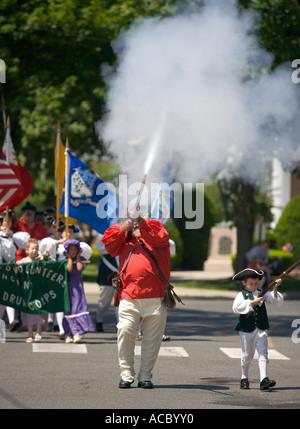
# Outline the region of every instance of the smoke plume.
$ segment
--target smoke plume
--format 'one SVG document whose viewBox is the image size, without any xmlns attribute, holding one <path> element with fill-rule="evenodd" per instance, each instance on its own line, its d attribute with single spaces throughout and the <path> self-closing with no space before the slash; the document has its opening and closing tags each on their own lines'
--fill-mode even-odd
<svg viewBox="0 0 300 429">
<path fill-rule="evenodd" d="M 159 181 L 168 157 L 172 155 L 172 162 L 177 180 L 193 183 L 206 176 L 223 171 L 231 175 L 237 175 L 249 181 L 255 181 L 265 173 L 269 161 L 276 157 L 287 167 L 292 169 L 296 160 L 296 150 L 299 146 L 299 90 L 291 79 L 292 71 L 290 63 L 282 66 L 270 73 L 266 71 L 272 66 L 273 56 L 259 45 L 255 31 L 258 15 L 249 11 L 241 13 L 233 0 L 207 1 L 202 8 L 165 19 L 158 18 L 146 19 L 120 35 L 113 45 L 118 61 L 114 73 L 106 67 L 103 71 L 108 87 L 107 114 L 96 126 L 102 138 L 132 181 L 140 181 L 147 168 L 152 180 Z"/>
</svg>

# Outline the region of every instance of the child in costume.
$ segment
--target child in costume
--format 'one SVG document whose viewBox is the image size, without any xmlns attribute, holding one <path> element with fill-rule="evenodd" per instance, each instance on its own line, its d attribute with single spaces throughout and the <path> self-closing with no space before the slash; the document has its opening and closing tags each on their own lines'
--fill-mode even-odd
<svg viewBox="0 0 300 429">
<path fill-rule="evenodd" d="M 68 283 L 71 310 L 70 313 L 64 313 L 63 326 L 66 337 L 65 342 L 68 343 L 72 342 L 77 343 L 81 343 L 81 334 L 94 331 L 94 326 L 91 317 L 89 313 L 83 285 L 82 272 L 86 266 L 84 259 L 81 255 L 82 251 L 79 240 L 71 239 L 64 244 L 65 254 L 67 261 Z"/>
<path fill-rule="evenodd" d="M 26 340 L 27 343 L 32 343 L 33 339 L 33 328 L 36 324 L 37 330 L 34 340 L 37 341 L 41 341 L 42 337 L 41 335 L 42 329 L 42 325 L 47 324 L 47 314 L 32 314 L 21 312 L 21 318 L 23 326 L 27 326 L 28 330 L 28 337 Z M 22 259 L 17 261 L 17 265 L 20 265 L 24 263 L 30 263 L 43 260 L 43 256 L 39 255 L 39 249 L 38 240 L 34 238 L 30 238 L 27 243 L 25 249 L 26 257 Z"/>
<path fill-rule="evenodd" d="M 266 390 L 270 387 L 275 386 L 276 382 L 267 378 L 268 349 L 267 332 L 269 325 L 265 302 L 280 305 L 283 301 L 283 297 L 281 293 L 277 292 L 277 287 L 281 284 L 282 280 L 277 278 L 273 291 L 269 291 L 262 297 L 257 296 L 262 292 L 259 288 L 259 282 L 263 279 L 264 273 L 262 270 L 258 271 L 251 268 L 247 268 L 233 276 L 233 280 L 240 280 L 244 288 L 236 297 L 233 304 L 233 312 L 240 315 L 235 330 L 239 331 L 241 347 L 241 361 L 242 373 L 240 385 L 240 389 L 249 389 L 248 371 L 256 349 L 258 354 L 258 361 L 260 376 L 260 390 Z"/>
</svg>

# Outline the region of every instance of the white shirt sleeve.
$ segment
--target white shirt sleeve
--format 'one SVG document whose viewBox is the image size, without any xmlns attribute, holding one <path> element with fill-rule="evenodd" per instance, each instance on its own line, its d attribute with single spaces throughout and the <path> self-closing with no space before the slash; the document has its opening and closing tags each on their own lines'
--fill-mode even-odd
<svg viewBox="0 0 300 429">
<path fill-rule="evenodd" d="M 12 240 L 7 238 L 2 238 L 1 236 L 0 241 L 1 239 L 0 246 L 0 253 L 2 257 L 5 262 L 11 262 L 15 261 L 16 250 L 17 250 L 15 246 L 14 245 Z"/>
<path fill-rule="evenodd" d="M 277 290 L 277 296 L 275 299 L 273 291 L 268 291 L 265 295 L 263 301 L 269 304 L 275 304 L 276 306 L 280 306 L 283 302 L 284 300 L 283 295 L 279 292 Z"/>
<path fill-rule="evenodd" d="M 246 314 L 253 310 L 250 299 L 245 299 L 241 291 L 234 300 L 232 309 L 235 314 Z"/>
</svg>

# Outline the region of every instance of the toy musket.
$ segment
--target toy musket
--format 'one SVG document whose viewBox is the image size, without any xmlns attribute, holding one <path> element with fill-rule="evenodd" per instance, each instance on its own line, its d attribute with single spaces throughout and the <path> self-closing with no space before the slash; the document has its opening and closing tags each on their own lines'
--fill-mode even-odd
<svg viewBox="0 0 300 429">
<path fill-rule="evenodd" d="M 258 296 L 258 297 L 262 297 L 271 289 L 275 286 L 276 282 L 276 280 L 284 278 L 286 276 L 297 267 L 300 263 L 300 259 L 293 264 L 286 270 L 284 271 L 275 279 L 265 288 L 262 291 Z M 251 315 L 252 311 L 248 312 L 246 315 L 247 318 Z M 255 305 L 251 307 L 253 307 L 253 311 L 256 306 L 257 305 Z"/>
</svg>

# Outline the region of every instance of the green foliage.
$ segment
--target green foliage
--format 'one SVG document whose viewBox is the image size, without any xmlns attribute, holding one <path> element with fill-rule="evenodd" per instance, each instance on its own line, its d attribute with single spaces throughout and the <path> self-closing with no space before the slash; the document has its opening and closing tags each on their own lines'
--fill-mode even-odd
<svg viewBox="0 0 300 429">
<path fill-rule="evenodd" d="M 149 16 L 160 15 L 162 17 L 175 12 L 175 0 L 156 1 L 146 2 L 142 0 L 43 0 L 11 1 L 3 0 L 0 4 L 0 34 L 1 56 L 7 67 L 6 84 L 0 85 L 0 97 L 4 97 L 6 108 L 6 114 L 10 116 L 12 138 L 19 160 L 34 176 L 34 189 L 32 200 L 43 200 L 43 205 L 54 204 L 54 181 L 37 199 L 35 194 L 39 192 L 36 183 L 53 178 L 54 166 L 54 151 L 57 121 L 61 122 L 61 133 L 63 142 L 69 138 L 70 150 L 80 157 L 84 155 L 90 159 L 106 155 L 106 149 L 96 135 L 95 124 L 105 112 L 106 87 L 100 72 L 102 64 L 114 65 L 115 57 L 110 43 L 125 29 L 137 20 Z M 4 129 L 0 128 L 0 139 L 4 140 Z"/>
<path fill-rule="evenodd" d="M 296 259 L 300 258 L 300 196 L 297 196 L 290 201 L 285 207 L 279 220 L 274 230 L 274 234 L 276 237 L 278 246 L 281 247 L 286 243 L 290 243 L 293 247 L 293 254 Z"/>
<path fill-rule="evenodd" d="M 249 9 L 253 9 L 261 13 L 261 20 L 258 25 L 259 40 L 269 52 L 274 53 L 274 59 L 273 68 L 284 62 L 290 62 L 294 59 L 299 58 L 300 14 L 300 4 L 298 0 L 240 0 L 239 2 L 242 8 Z"/>
<path fill-rule="evenodd" d="M 169 219 L 165 226 L 165 227 L 169 234 L 169 238 L 175 242 L 176 248 L 176 253 L 175 255 L 171 255 L 171 259 L 170 263 L 171 269 L 172 270 L 180 269 L 182 267 L 183 249 L 182 239 L 180 233 L 173 220 Z"/>
<path fill-rule="evenodd" d="M 207 259 L 210 230 L 213 225 L 220 220 L 219 213 L 216 209 L 213 201 L 210 196 L 205 193 L 204 196 L 204 225 L 199 229 L 186 229 L 185 224 L 187 221 L 191 221 L 191 219 L 187 219 L 184 215 L 180 219 L 176 218 L 174 221 L 180 233 L 182 239 L 183 247 L 182 268 L 186 270 L 196 270 L 203 269 L 203 262 Z M 193 201 L 195 201 L 195 190 L 193 190 Z M 181 211 L 184 214 L 184 210 Z"/>
</svg>

